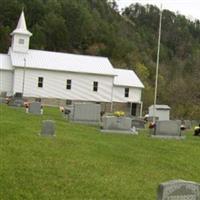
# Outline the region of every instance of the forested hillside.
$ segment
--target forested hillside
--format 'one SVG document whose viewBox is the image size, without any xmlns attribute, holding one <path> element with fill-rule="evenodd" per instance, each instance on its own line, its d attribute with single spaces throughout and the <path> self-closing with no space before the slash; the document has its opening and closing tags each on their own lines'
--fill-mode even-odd
<svg viewBox="0 0 200 200">
<path fill-rule="evenodd" d="M 120 14 L 117 8 L 115 1 L 97 0 L 0 0 L 0 52 L 7 52 L 11 42 L 10 34 L 16 26 L 22 8 L 24 8 L 28 28 L 33 34 L 31 41 L 31 48 L 65 52 L 105 56 L 109 57 L 115 67 L 133 69 L 142 80 L 145 85 L 145 89 L 143 93 L 144 109 L 153 103 L 157 46 L 159 15 L 159 9 L 151 5 L 143 6 L 139 4 L 132 5 L 126 9 Z M 180 15 L 164 9 L 163 13 L 161 46 L 158 97 L 158 103 L 171 105 L 172 109 L 172 113 L 173 117 L 182 118 L 200 118 L 200 21 L 191 21 Z"/>
</svg>

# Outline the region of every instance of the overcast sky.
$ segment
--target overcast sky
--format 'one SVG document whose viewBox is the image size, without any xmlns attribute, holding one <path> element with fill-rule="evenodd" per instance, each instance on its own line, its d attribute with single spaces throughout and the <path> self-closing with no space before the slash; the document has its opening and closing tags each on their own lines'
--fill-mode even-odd
<svg viewBox="0 0 200 200">
<path fill-rule="evenodd" d="M 181 14 L 185 15 L 188 18 L 193 19 L 191 20 L 198 19 L 200 20 L 200 0 L 116 0 L 117 3 L 120 9 L 125 7 L 128 6 L 133 3 L 137 3 L 137 2 L 144 5 L 146 4 L 150 4 L 155 5 L 158 7 L 160 7 L 161 3 L 164 9 L 167 9 L 175 12 L 177 11 Z"/>
</svg>

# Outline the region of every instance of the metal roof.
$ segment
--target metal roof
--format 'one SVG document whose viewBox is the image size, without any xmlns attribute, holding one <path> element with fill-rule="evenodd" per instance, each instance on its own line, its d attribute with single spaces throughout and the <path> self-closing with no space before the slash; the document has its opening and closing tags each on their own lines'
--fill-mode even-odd
<svg viewBox="0 0 200 200">
<path fill-rule="evenodd" d="M 17 33 L 18 34 L 22 34 L 31 36 L 33 34 L 27 30 L 26 21 L 25 22 L 24 12 L 22 11 L 20 16 L 16 29 L 10 34 L 13 35 Z"/>
<path fill-rule="evenodd" d="M 0 70 L 12 70 L 11 59 L 10 61 L 10 56 L 6 54 L 0 54 Z"/>
<path fill-rule="evenodd" d="M 155 105 L 156 110 L 157 109 L 158 110 L 167 110 L 172 109 L 167 105 Z M 153 108 L 154 106 L 154 105 L 152 105 L 148 108 Z"/>
<path fill-rule="evenodd" d="M 109 58 L 94 56 L 78 55 L 76 54 L 62 53 L 46 51 L 36 50 L 29 50 L 26 54 L 15 52 L 10 49 L 10 52 L 13 66 L 18 67 L 24 67 L 24 58 L 26 58 L 26 68 L 43 69 L 48 70 L 61 71 L 65 71 L 83 73 L 88 73 L 104 75 L 109 75 L 114 76 L 114 70 L 112 65 L 108 59 Z"/>
<path fill-rule="evenodd" d="M 118 76 L 115 76 L 114 81 L 114 85 L 123 86 L 131 87 L 144 88 L 144 85 L 143 84 L 135 73 L 135 72 L 131 70 L 121 69 L 114 69 L 114 73 Z"/>
</svg>

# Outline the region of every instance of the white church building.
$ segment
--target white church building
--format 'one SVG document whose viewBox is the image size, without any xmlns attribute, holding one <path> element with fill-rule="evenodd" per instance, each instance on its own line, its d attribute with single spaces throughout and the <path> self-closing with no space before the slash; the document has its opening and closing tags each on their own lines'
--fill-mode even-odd
<svg viewBox="0 0 200 200">
<path fill-rule="evenodd" d="M 120 69 L 115 69 L 107 58 L 103 57 L 72 54 L 29 49 L 29 44 L 32 33 L 27 30 L 24 14 L 22 10 L 16 29 L 11 33 L 12 39 L 12 44 L 8 51 L 8 54 L 0 54 L 0 92 L 5 91 L 9 97 L 17 93 L 23 93 L 23 97 L 31 101 L 35 100 L 36 98 L 41 100 L 43 104 L 56 105 L 63 105 L 63 106 L 72 102 L 92 102 L 101 103 L 103 111 L 111 111 L 122 110 L 134 116 L 138 116 L 142 109 L 141 93 L 144 86 L 140 80 L 134 72 L 130 70 Z"/>
</svg>

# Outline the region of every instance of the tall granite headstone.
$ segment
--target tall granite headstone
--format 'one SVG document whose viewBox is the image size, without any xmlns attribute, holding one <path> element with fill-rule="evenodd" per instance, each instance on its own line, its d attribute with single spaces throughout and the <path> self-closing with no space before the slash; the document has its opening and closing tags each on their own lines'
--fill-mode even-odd
<svg viewBox="0 0 200 200">
<path fill-rule="evenodd" d="M 157 200 L 200 200 L 200 184 L 199 184 L 195 182 L 180 180 L 172 180 L 172 181 L 161 183 L 158 188 L 157 193 Z"/>
<path fill-rule="evenodd" d="M 41 135 L 44 136 L 55 136 L 55 122 L 51 120 L 45 120 L 42 122 L 42 126 Z"/>
</svg>

